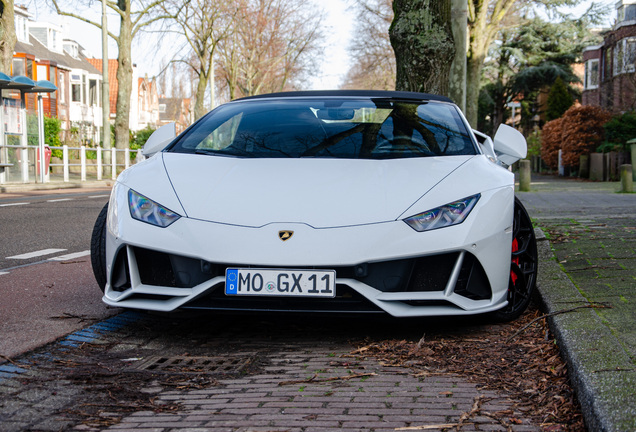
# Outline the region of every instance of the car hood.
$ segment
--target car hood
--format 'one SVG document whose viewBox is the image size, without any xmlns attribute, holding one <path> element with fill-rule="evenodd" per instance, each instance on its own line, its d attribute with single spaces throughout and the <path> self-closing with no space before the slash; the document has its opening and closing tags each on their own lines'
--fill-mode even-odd
<svg viewBox="0 0 636 432">
<path fill-rule="evenodd" d="M 360 160 L 313 158 L 293 159 L 256 159 L 169 153 L 161 153 L 171 183 L 187 217 L 220 223 L 253 227 L 258 227 L 273 223 L 304 223 L 316 228 L 325 228 L 369 224 L 396 220 L 401 214 L 447 176 L 475 156 L 457 156 L 380 160 Z"/>
</svg>

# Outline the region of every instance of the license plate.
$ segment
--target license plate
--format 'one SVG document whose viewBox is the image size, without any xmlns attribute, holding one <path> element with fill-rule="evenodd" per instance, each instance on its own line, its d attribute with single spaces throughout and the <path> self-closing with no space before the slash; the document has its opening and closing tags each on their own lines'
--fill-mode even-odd
<svg viewBox="0 0 636 432">
<path fill-rule="evenodd" d="M 308 270 L 253 269 L 234 269 L 226 269 L 226 278 L 225 291 L 226 295 L 284 296 L 305 297 L 325 297 L 330 298 L 335 297 L 335 271 L 331 270 L 322 271 Z"/>
</svg>

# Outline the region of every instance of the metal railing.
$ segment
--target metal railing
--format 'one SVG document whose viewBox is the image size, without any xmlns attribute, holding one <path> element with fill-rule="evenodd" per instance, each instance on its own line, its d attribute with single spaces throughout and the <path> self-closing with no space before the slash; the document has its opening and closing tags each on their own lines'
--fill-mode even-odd
<svg viewBox="0 0 636 432">
<path fill-rule="evenodd" d="M 120 149 L 104 149 L 100 147 L 93 148 L 84 146 L 72 147 L 65 145 L 61 147 L 51 147 L 53 155 L 49 164 L 49 169 L 45 173 L 44 182 L 57 181 L 69 182 L 76 181 L 102 180 L 108 178 L 115 179 L 119 173 L 133 164 L 145 159 L 140 150 Z M 39 169 L 39 146 L 0 145 L 0 184 L 11 183 L 35 183 L 40 182 Z M 61 153 L 61 157 L 56 157 Z"/>
</svg>

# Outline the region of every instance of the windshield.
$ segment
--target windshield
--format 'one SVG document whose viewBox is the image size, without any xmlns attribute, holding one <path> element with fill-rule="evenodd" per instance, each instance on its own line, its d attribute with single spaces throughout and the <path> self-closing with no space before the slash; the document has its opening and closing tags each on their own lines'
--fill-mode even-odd
<svg viewBox="0 0 636 432">
<path fill-rule="evenodd" d="M 379 99 L 288 99 L 250 100 L 227 104 L 214 110 L 182 135 L 167 151 L 183 153 L 195 153 L 257 158 L 285 158 L 318 157 L 358 159 L 381 159 L 457 155 L 475 155 L 477 151 L 469 136 L 468 131 L 455 106 L 447 103 L 399 101 L 383 98 Z"/>
</svg>

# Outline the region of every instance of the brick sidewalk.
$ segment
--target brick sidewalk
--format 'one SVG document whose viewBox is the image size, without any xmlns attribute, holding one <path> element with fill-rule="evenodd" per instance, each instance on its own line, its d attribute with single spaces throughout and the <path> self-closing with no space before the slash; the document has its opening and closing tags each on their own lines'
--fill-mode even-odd
<svg viewBox="0 0 636 432">
<path fill-rule="evenodd" d="M 426 376 L 414 376 L 410 370 L 383 366 L 374 361 L 351 358 L 342 347 L 333 346 L 301 351 L 290 349 L 273 352 L 265 362 L 270 363 L 261 374 L 235 379 L 220 380 L 217 386 L 208 389 L 183 391 L 176 390 L 157 393 L 158 400 L 167 403 L 178 402 L 183 407 L 176 413 L 135 412 L 107 430 L 114 431 L 212 431 L 312 432 L 345 431 L 392 431 L 410 427 L 440 425 L 430 430 L 447 430 L 452 427 L 462 431 L 540 431 L 539 427 L 533 424 L 520 413 L 512 411 L 511 402 L 506 396 L 492 391 L 483 391 L 463 378 L 448 374 L 433 374 Z M 505 424 L 484 414 L 507 411 Z"/>
</svg>

